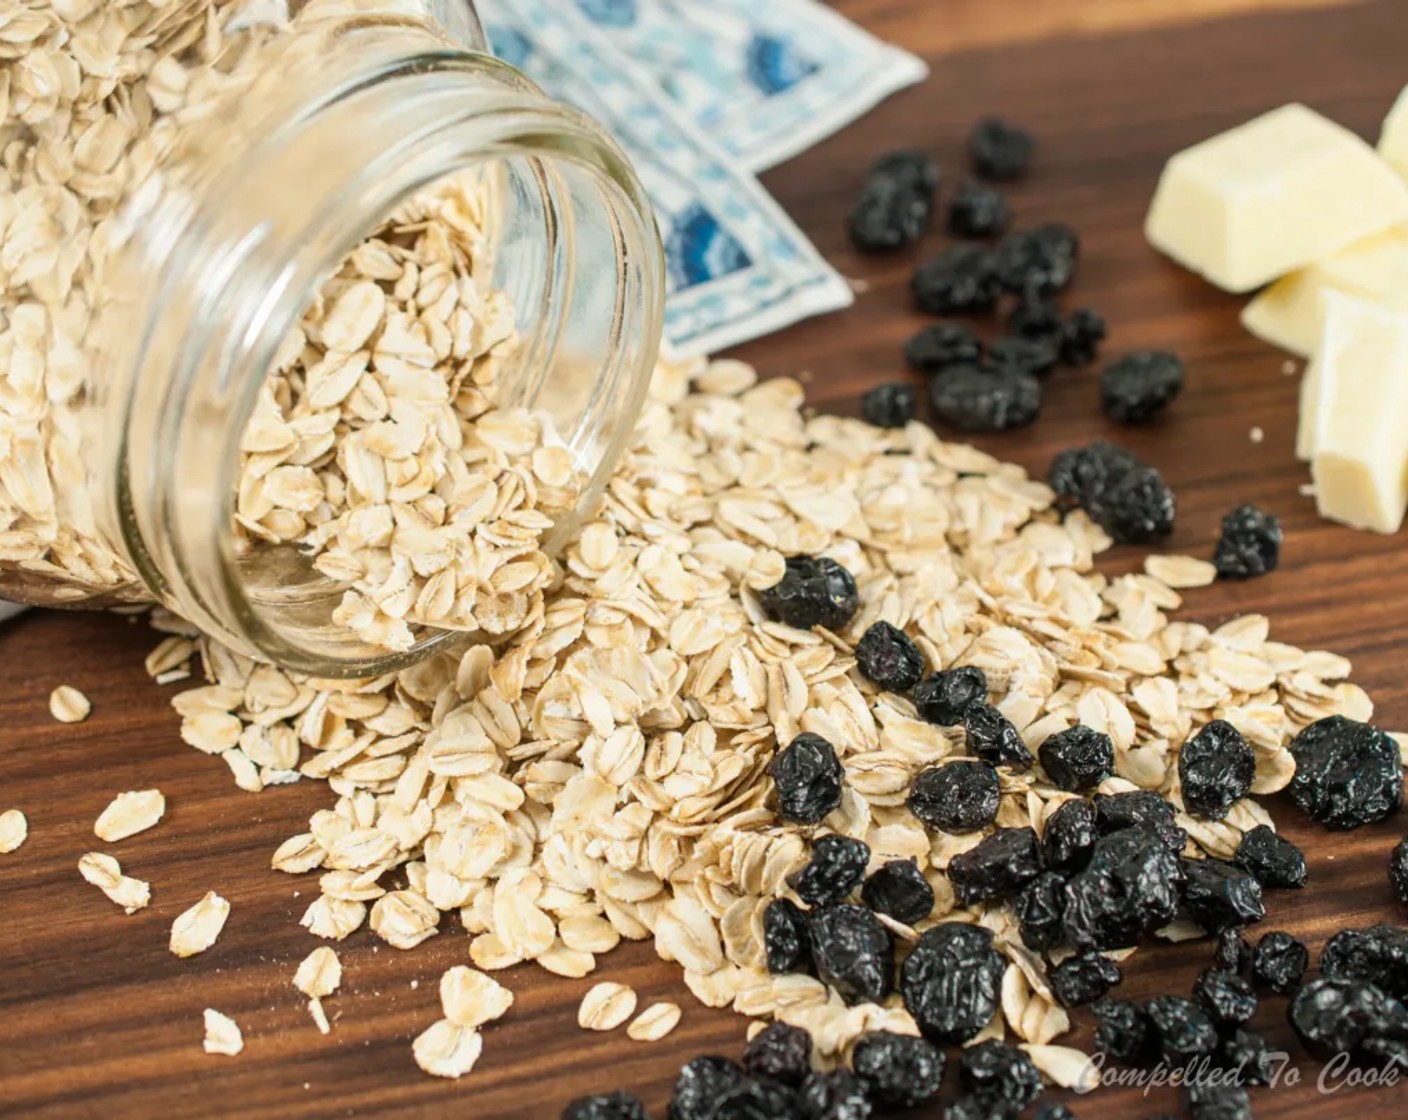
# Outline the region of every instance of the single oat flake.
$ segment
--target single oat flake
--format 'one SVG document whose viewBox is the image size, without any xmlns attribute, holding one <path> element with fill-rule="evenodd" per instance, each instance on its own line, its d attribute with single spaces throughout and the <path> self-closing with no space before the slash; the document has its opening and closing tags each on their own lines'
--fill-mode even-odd
<svg viewBox="0 0 1408 1120">
<path fill-rule="evenodd" d="M 94 825 L 94 831 L 98 838 L 108 842 L 116 842 L 144 831 L 156 825 L 165 813 L 165 798 L 158 789 L 141 791 L 131 791 L 120 794 L 102 811 Z"/>
<path fill-rule="evenodd" d="M 454 966 L 441 977 L 439 992 L 445 1018 L 459 1027 L 475 1028 L 500 1018 L 507 1012 L 514 1000 L 513 994 L 490 976 L 466 966 Z"/>
<path fill-rule="evenodd" d="M 669 1034 L 678 1024 L 682 1015 L 681 1009 L 677 1004 L 669 1002 L 659 1002 L 648 1007 L 632 1020 L 626 1028 L 627 1036 L 635 1041 L 644 1042 L 659 1041 Z"/>
<path fill-rule="evenodd" d="M 414 1040 L 413 1052 L 416 1063 L 425 1072 L 438 1077 L 456 1079 L 470 1072 L 478 1060 L 483 1049 L 483 1038 L 477 1030 L 456 1025 L 447 1019 L 442 1019 L 433 1024 Z"/>
<path fill-rule="evenodd" d="M 1146 573 L 1174 589 L 1188 589 L 1209 586 L 1217 579 L 1217 568 L 1208 561 L 1184 555 L 1151 555 L 1146 558 L 1144 568 Z"/>
<path fill-rule="evenodd" d="M 295 974 L 294 985 L 304 994 L 312 998 L 320 998 L 334 994 L 340 985 L 342 977 L 342 967 L 336 951 L 330 947 L 323 946 L 313 950 L 300 964 Z"/>
<path fill-rule="evenodd" d="M 628 986 L 612 982 L 602 982 L 593 986 L 584 997 L 578 1010 L 578 1024 L 584 1029 L 596 1031 L 610 1031 L 622 1025 L 634 1014 L 637 1002 L 636 992 Z"/>
<path fill-rule="evenodd" d="M 77 689 L 68 685 L 62 685 L 52 691 L 49 701 L 49 708 L 53 718 L 61 722 L 71 724 L 81 722 L 87 718 L 91 711 L 91 703 L 85 695 Z"/>
<path fill-rule="evenodd" d="M 7 854 L 15 851 L 26 841 L 28 833 L 28 823 L 24 813 L 17 809 L 11 809 L 0 813 L 0 854 Z"/>
<path fill-rule="evenodd" d="M 244 1045 L 242 1033 L 236 1022 L 231 1018 L 216 1010 L 208 1008 L 203 1012 L 205 1032 L 203 1046 L 206 1053 L 230 1056 L 235 1056 L 242 1052 Z"/>
<path fill-rule="evenodd" d="M 230 903 L 212 891 L 176 918 L 172 927 L 169 945 L 170 951 L 178 957 L 189 957 L 209 949 L 219 937 L 230 912 Z"/>
</svg>

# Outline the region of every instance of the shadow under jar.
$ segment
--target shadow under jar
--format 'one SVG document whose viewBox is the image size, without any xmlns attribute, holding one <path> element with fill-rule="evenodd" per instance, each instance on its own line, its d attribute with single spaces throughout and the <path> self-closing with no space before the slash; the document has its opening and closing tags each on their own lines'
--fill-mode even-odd
<svg viewBox="0 0 1408 1120">
<path fill-rule="evenodd" d="M 574 467 L 574 501 L 555 513 L 540 547 L 554 553 L 592 509 L 632 431 L 658 350 L 663 313 L 663 259 L 649 202 L 623 154 L 594 122 L 550 98 L 515 70 L 490 57 L 469 0 L 320 0 L 261 17 L 268 5 L 226 5 L 199 0 L 157 9 L 139 0 L 131 9 L 149 13 L 147 70 L 76 91 L 77 110 L 14 91 L 0 137 L 21 140 L 7 186 L 0 168 L 0 230 L 47 253 L 0 250 L 0 373 L 0 598 L 60 607 L 158 601 L 238 652 L 319 676 L 371 676 L 409 664 L 467 636 L 464 631 L 417 624 L 409 644 L 393 650 L 368 642 L 333 618 L 347 585 L 321 572 L 299 542 L 251 542 L 235 525 L 244 433 L 290 336 L 349 255 L 425 192 L 466 181 L 477 206 L 473 280 L 483 291 L 501 293 L 516 337 L 489 391 L 494 407 L 541 414 Z M 35 41 L 81 55 L 82 23 Z M 46 181 L 57 152 L 79 167 L 61 189 Z"/>
</svg>

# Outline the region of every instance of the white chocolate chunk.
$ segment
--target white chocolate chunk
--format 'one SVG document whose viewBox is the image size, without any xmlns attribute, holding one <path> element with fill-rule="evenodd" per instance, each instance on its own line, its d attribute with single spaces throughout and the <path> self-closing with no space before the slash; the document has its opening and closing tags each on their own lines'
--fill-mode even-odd
<svg viewBox="0 0 1408 1120">
<path fill-rule="evenodd" d="M 1383 159 L 1403 177 L 1408 180 L 1408 88 L 1405 88 L 1396 100 L 1384 122 L 1378 144 L 1378 150 Z"/>
<path fill-rule="evenodd" d="M 1153 245 L 1223 289 L 1242 293 L 1327 257 L 1356 241 L 1408 220 L 1408 185 L 1358 136 L 1300 104 L 1289 104 L 1174 155 L 1165 167 L 1146 222 L 1146 235 Z"/>
<path fill-rule="evenodd" d="M 1344 295 L 1330 292 L 1326 298 L 1324 337 L 1317 359 L 1315 446 L 1312 470 L 1319 512 L 1324 517 L 1383 533 L 1394 533 L 1401 525 L 1408 500 L 1408 394 L 1408 317 Z"/>
<path fill-rule="evenodd" d="M 1331 290 L 1345 292 L 1397 310 L 1408 310 L 1408 226 L 1400 226 L 1360 241 L 1318 263 L 1282 278 L 1255 297 L 1245 308 L 1240 319 L 1247 330 L 1270 343 L 1306 358 L 1314 352 L 1321 333 L 1324 293 Z"/>
</svg>

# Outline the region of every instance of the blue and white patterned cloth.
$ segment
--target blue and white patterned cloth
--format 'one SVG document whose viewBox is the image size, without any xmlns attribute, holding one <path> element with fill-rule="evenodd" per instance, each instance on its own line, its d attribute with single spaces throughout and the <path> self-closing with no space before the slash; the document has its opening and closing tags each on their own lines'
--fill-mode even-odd
<svg viewBox="0 0 1408 1120">
<path fill-rule="evenodd" d="M 854 298 L 850 288 L 763 189 L 753 173 L 781 162 L 857 118 L 889 93 L 923 78 L 927 70 L 919 59 L 879 41 L 812 0 L 483 0 L 479 9 L 495 52 L 553 94 L 601 121 L 626 149 L 655 205 L 668 256 L 667 344 L 675 354 L 710 353 L 777 330 L 806 317 L 848 306 Z"/>
</svg>

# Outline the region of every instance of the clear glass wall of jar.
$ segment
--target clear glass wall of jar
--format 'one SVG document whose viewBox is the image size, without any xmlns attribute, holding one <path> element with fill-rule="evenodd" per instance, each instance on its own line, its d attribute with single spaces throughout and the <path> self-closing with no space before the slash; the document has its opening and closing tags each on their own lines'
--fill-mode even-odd
<svg viewBox="0 0 1408 1120">
<path fill-rule="evenodd" d="M 82 385 L 45 424 L 64 431 L 64 450 L 49 452 L 55 506 L 81 495 L 86 526 L 64 538 L 81 561 L 66 565 L 24 554 L 23 522 L 12 517 L 32 480 L 20 466 L 0 464 L 0 501 L 8 492 L 12 524 L 0 524 L 0 597 L 58 606 L 160 601 L 233 649 L 319 676 L 367 676 L 415 661 L 462 636 L 426 628 L 410 648 L 393 654 L 366 645 L 330 619 L 342 591 L 293 547 L 241 552 L 231 531 L 240 439 L 279 348 L 327 276 L 405 200 L 446 176 L 475 173 L 485 186 L 491 286 L 509 296 L 521 344 L 496 387 L 497 404 L 528 407 L 548 413 L 586 483 L 574 514 L 558 520 L 549 549 L 568 537 L 599 495 L 634 425 L 658 348 L 663 311 L 663 263 L 649 204 L 624 155 L 596 124 L 547 97 L 520 74 L 485 54 L 483 36 L 468 0 L 316 0 L 280 34 L 262 37 L 227 66 L 248 79 L 162 143 L 92 242 L 103 250 L 101 274 L 90 282 L 91 322 L 79 348 L 50 345 L 50 358 L 81 370 Z M 82 579 L 85 555 L 101 578 Z"/>
</svg>

